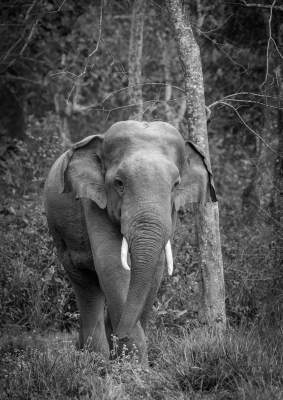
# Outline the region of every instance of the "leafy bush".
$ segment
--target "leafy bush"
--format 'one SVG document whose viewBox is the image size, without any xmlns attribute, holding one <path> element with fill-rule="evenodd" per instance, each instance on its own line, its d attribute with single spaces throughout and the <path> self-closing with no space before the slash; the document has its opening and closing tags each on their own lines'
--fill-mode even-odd
<svg viewBox="0 0 283 400">
<path fill-rule="evenodd" d="M 59 135 L 58 120 L 54 115 L 50 113 L 39 121 L 30 115 L 26 133 L 28 138 L 26 142 L 6 139 L 5 145 L 4 143 L 1 148 L 0 169 L 1 173 L 0 184 L 2 189 L 8 189 L 19 196 L 22 195 L 27 195 L 33 192 L 38 194 L 39 188 L 43 187 L 45 177 L 52 162 L 62 153 L 63 149 Z"/>
<path fill-rule="evenodd" d="M 0 226 L 1 239 L 0 248 L 0 283 L 1 287 L 0 296 L 0 327 L 24 327 L 28 329 L 44 329 L 49 326 L 70 329 L 78 320 L 73 291 L 66 280 L 62 267 L 59 265 L 47 227 L 41 200 L 43 184 L 51 164 L 62 151 L 56 128 L 57 120 L 49 115 L 40 122 L 30 118 L 29 142 L 25 143 L 18 142 L 8 146 L 3 156 L 4 161 L 0 165 L 5 170 L 1 176 L 0 187 L 4 189 L 1 193 Z"/>
</svg>

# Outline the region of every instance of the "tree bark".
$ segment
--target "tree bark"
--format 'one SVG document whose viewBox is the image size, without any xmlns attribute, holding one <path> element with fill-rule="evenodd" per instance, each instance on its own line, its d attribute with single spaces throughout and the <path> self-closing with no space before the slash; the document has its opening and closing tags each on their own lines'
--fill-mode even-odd
<svg viewBox="0 0 283 400">
<path fill-rule="evenodd" d="M 172 85 L 171 62 L 172 58 L 171 49 L 171 42 L 166 31 L 160 38 L 161 45 L 162 49 L 162 61 L 164 73 L 165 89 L 165 94 L 164 98 L 165 102 L 164 109 L 167 121 L 178 129 L 179 129 L 184 117 L 186 110 L 186 97 L 182 96 L 178 105 L 178 109 L 174 108 L 170 102 L 172 98 Z"/>
<path fill-rule="evenodd" d="M 128 90 L 130 102 L 131 106 L 133 103 L 134 105 L 133 111 L 130 118 L 133 119 L 142 120 L 143 116 L 143 108 L 142 85 L 142 60 L 143 38 L 144 16 L 146 4 L 146 0 L 135 0 L 134 2 L 132 14 L 131 23 L 130 43 L 129 47 L 128 70 L 128 77 L 129 75 L 128 84 Z"/>
<path fill-rule="evenodd" d="M 199 47 L 194 37 L 192 29 L 189 22 L 189 14 L 187 24 L 183 13 L 180 0 L 166 0 L 166 4 L 174 31 L 179 54 L 180 61 L 184 72 L 187 110 L 188 133 L 186 139 L 190 139 L 200 147 L 205 155 L 208 163 L 210 163 L 207 129 L 206 111 L 204 94 L 203 77 L 201 64 Z M 216 326 L 222 329 L 226 327 L 225 298 L 224 278 L 219 226 L 219 219 L 218 202 L 210 202 L 200 207 L 198 220 L 200 263 L 203 287 L 202 300 L 202 308 L 200 312 L 200 318 L 211 326 Z"/>
<path fill-rule="evenodd" d="M 282 237 L 283 215 L 283 112 L 281 108 L 278 111 L 278 151 L 276 159 L 274 165 L 274 179 L 273 202 L 273 214 L 275 222 L 274 227 L 274 239 L 276 246 L 275 271 L 279 271 L 282 267 L 283 259 L 283 242 Z M 281 63 L 279 69 L 279 86 L 278 90 L 279 104 L 281 99 L 283 98 L 283 68 Z M 281 282 L 278 282 L 278 286 L 282 288 L 282 276 L 281 278 Z"/>
</svg>

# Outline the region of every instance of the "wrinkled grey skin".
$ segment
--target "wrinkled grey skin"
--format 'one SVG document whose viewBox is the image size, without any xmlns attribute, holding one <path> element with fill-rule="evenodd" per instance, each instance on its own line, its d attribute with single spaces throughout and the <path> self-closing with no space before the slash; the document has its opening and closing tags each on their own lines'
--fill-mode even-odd
<svg viewBox="0 0 283 400">
<path fill-rule="evenodd" d="M 94 350 L 109 356 L 109 337 L 112 332 L 117 335 L 121 343 L 127 343 L 129 349 L 134 342 L 138 349 L 141 359 L 146 359 L 146 344 L 145 331 L 151 308 L 162 278 L 165 264 L 164 247 L 168 240 L 172 238 L 175 226 L 177 211 L 188 202 L 204 202 L 209 199 L 212 189 L 209 172 L 201 155 L 195 147 L 185 142 L 179 132 L 169 124 L 162 122 L 147 122 L 126 121 L 116 123 L 103 135 L 90 136 L 75 145 L 55 162 L 51 169 L 45 185 L 45 204 L 49 228 L 55 242 L 60 259 L 74 288 L 80 313 L 80 346 L 88 345 Z M 121 244 L 123 235 L 127 240 L 130 254 L 131 272 L 124 270 L 121 264 Z M 105 319 L 105 303 L 107 307 L 108 318 Z"/>
</svg>

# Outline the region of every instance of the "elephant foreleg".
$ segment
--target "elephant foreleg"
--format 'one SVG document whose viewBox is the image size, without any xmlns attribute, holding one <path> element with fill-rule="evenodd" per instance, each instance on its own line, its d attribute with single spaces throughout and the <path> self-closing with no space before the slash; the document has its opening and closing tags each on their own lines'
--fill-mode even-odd
<svg viewBox="0 0 283 400">
<path fill-rule="evenodd" d="M 105 317 L 104 313 L 105 305 L 105 297 L 100 288 L 95 272 L 84 270 L 86 271 L 76 271 L 76 276 L 69 274 L 76 296 L 80 315 L 80 323 L 79 344 L 81 348 L 86 347 L 94 351 L 101 352 L 107 357 L 109 357 L 109 347 L 105 329 Z"/>
</svg>

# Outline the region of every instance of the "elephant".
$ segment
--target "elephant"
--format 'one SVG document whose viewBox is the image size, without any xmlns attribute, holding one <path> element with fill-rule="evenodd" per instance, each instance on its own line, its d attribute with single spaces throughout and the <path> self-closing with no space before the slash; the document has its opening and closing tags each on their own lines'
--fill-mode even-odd
<svg viewBox="0 0 283 400">
<path fill-rule="evenodd" d="M 191 203 L 203 204 L 216 198 L 209 163 L 197 146 L 185 140 L 177 129 L 168 123 L 160 121 L 146 122 L 130 120 L 116 122 L 103 134 L 91 135 L 76 143 L 55 161 L 46 180 L 44 191 L 44 201 L 49 231 L 53 237 L 59 258 L 74 289 L 80 315 L 79 345 L 82 349 L 85 345 L 107 357 L 111 355 L 111 334 L 115 335 L 117 341 L 129 350 L 135 349 L 141 361 L 147 359 L 146 329 L 152 307 L 161 282 L 166 263 L 169 276 L 173 271 L 173 261 L 171 245 L 179 210 Z"/>
</svg>

